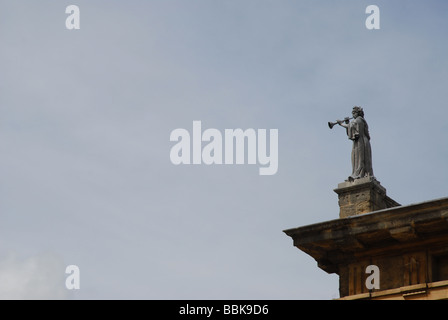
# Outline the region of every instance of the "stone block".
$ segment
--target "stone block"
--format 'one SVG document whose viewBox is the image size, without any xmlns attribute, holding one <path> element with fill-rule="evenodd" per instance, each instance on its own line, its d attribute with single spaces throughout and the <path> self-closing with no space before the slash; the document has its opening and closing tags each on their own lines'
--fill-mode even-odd
<svg viewBox="0 0 448 320">
<path fill-rule="evenodd" d="M 338 184 L 338 188 L 334 190 L 338 195 L 340 211 L 339 216 L 342 218 L 362 214 L 393 207 L 400 205 L 386 195 L 386 189 L 373 177 L 364 177 L 366 178 L 357 179 L 353 181 L 348 181 Z"/>
</svg>

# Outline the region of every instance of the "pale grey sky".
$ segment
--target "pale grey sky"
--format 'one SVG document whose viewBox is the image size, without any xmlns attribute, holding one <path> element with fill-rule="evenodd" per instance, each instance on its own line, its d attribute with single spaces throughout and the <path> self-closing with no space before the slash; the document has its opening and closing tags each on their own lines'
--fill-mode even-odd
<svg viewBox="0 0 448 320">
<path fill-rule="evenodd" d="M 338 277 L 320 270 L 313 259 L 294 247 L 282 230 L 338 218 L 338 202 L 333 189 L 350 174 L 350 142 L 341 128 L 328 129 L 327 122 L 349 115 L 354 105 L 363 105 L 371 134 L 374 173 L 392 198 L 404 205 L 447 196 L 448 116 L 446 93 L 448 82 L 448 47 L 446 39 L 448 2 L 440 1 L 270 1 L 264 0 L 214 1 L 12 1 L 0 0 L 0 281 L 8 278 L 8 287 L 0 283 L 0 297 L 101 299 L 330 299 L 338 297 Z M 192 131 L 192 121 L 201 120 L 203 128 L 279 129 L 279 167 L 276 176 L 258 176 L 258 165 L 173 165 L 170 160 L 170 132 L 178 127 Z M 81 272 L 81 289 L 74 292 L 65 289 L 65 265 L 78 265 Z M 65 29 L 66 7 L 71 4 L 80 6 L 81 30 Z M 380 30 L 365 29 L 365 7 L 375 3 L 380 9 Z"/>
</svg>

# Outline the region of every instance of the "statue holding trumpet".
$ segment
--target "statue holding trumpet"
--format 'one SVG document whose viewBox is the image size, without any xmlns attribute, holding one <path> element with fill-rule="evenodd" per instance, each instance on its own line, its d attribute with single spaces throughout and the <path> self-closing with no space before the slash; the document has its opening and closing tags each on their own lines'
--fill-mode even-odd
<svg viewBox="0 0 448 320">
<path fill-rule="evenodd" d="M 351 152 L 352 174 L 348 177 L 348 181 L 353 181 L 360 178 L 367 177 L 373 177 L 372 156 L 371 152 L 370 137 L 367 123 L 364 117 L 364 113 L 363 108 L 354 105 L 352 112 L 352 117 L 347 117 L 342 120 L 338 120 L 335 122 L 328 122 L 330 129 L 337 124 L 345 128 L 349 139 L 353 141 L 352 154 Z M 353 121 L 349 120 L 353 119 Z"/>
</svg>

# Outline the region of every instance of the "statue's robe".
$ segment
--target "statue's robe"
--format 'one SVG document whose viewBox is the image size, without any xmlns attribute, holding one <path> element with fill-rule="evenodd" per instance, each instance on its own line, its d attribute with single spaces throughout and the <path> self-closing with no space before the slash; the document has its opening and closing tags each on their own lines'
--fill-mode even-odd
<svg viewBox="0 0 448 320">
<path fill-rule="evenodd" d="M 362 117 L 358 116 L 357 118 L 352 121 L 348 124 L 347 133 L 349 139 L 353 141 L 352 154 L 351 153 L 352 169 L 352 173 L 349 179 L 356 179 L 368 176 L 373 176 L 372 158 L 370 141 L 370 137 L 367 123 Z"/>
</svg>

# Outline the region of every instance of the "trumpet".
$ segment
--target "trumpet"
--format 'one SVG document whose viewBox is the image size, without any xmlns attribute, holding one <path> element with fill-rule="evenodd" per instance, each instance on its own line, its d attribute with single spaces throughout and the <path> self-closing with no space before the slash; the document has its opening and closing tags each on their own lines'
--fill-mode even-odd
<svg viewBox="0 0 448 320">
<path fill-rule="evenodd" d="M 328 125 L 330 129 L 334 128 L 332 127 L 339 123 L 342 122 L 350 123 L 349 122 L 349 120 L 354 118 L 353 117 L 346 117 L 342 120 L 336 120 L 336 122 L 328 122 Z"/>
</svg>

